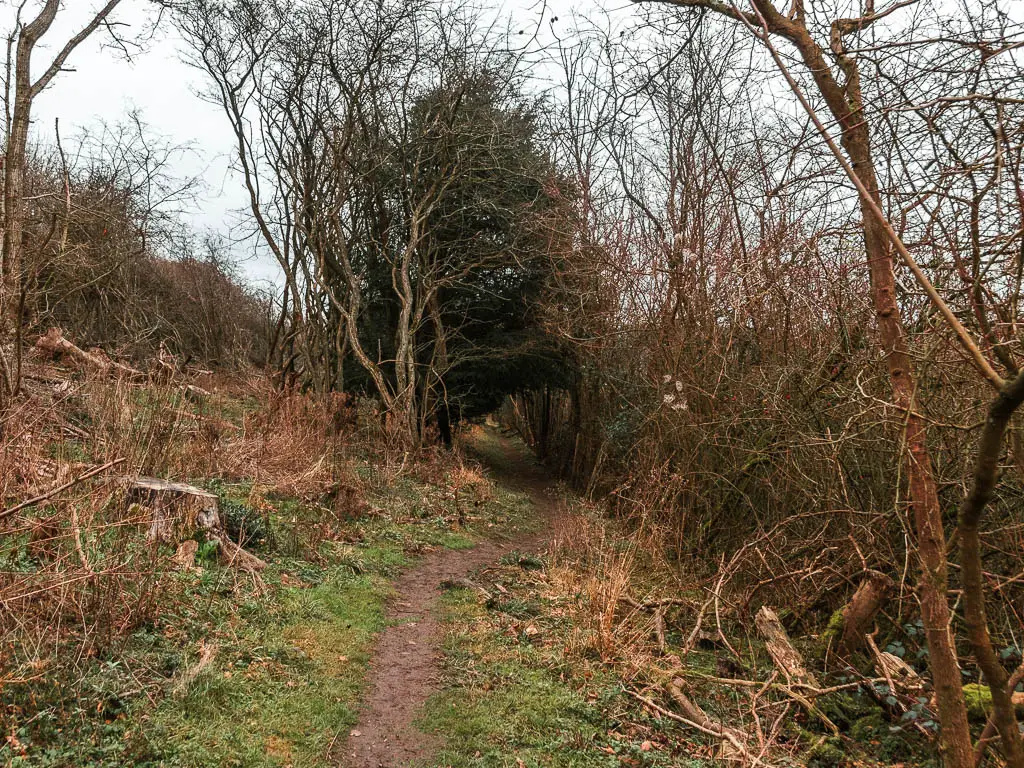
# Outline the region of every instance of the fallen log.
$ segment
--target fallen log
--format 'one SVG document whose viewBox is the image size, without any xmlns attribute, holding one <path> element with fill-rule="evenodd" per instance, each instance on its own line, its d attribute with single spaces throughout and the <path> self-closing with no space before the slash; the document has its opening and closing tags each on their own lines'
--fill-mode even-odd
<svg viewBox="0 0 1024 768">
<path fill-rule="evenodd" d="M 833 722 L 802 690 L 817 690 L 821 687 L 813 674 L 809 671 L 801 654 L 792 644 L 777 614 L 767 606 L 762 606 L 755 618 L 755 624 L 777 669 L 782 673 L 787 682 L 783 687 L 787 695 L 805 709 L 809 715 L 818 719 L 835 735 L 839 734 L 838 728 Z"/>
<path fill-rule="evenodd" d="M 36 343 L 36 348 L 56 358 L 65 357 L 85 366 L 103 373 L 125 375 L 135 378 L 144 378 L 145 374 L 136 369 L 113 360 L 103 355 L 93 353 L 83 350 L 64 337 L 62 330 L 54 326 L 44 335 L 39 338 Z"/>
<path fill-rule="evenodd" d="M 797 684 L 814 688 L 821 688 L 813 674 L 808 670 L 802 656 L 792 644 L 778 616 L 771 608 L 762 605 L 755 618 L 755 625 L 765 643 L 768 652 L 776 666 L 791 684 Z"/>
<path fill-rule="evenodd" d="M 146 536 L 149 540 L 167 542 L 176 545 L 198 533 L 208 541 L 216 544 L 221 562 L 227 565 L 254 573 L 266 568 L 266 562 L 247 551 L 231 540 L 224 529 L 220 516 L 217 496 L 200 488 L 186 484 L 148 477 L 121 478 L 128 484 L 128 499 L 149 512 L 149 529 Z"/>
<path fill-rule="evenodd" d="M 894 654 L 879 649 L 874 638 L 877 630 L 865 636 L 865 640 L 874 658 L 876 672 L 886 681 L 886 688 L 881 691 L 873 684 L 867 687 L 868 694 L 884 709 L 894 716 L 901 718 L 909 710 L 920 705 L 921 699 L 927 695 L 927 687 L 925 682 L 910 665 Z M 919 720 L 915 718 L 912 723 L 921 733 L 927 736 L 931 735 Z M 927 710 L 932 718 L 938 717 L 931 709 L 934 702 L 930 702 Z"/>
<path fill-rule="evenodd" d="M 912 667 L 896 655 L 886 651 L 880 651 L 876 658 L 876 668 L 878 673 L 885 678 L 894 692 L 899 691 L 916 698 L 924 694 L 927 687 L 925 682 Z"/>
<path fill-rule="evenodd" d="M 681 678 L 673 678 L 665 684 L 666 691 L 679 708 L 684 717 L 700 726 L 705 732 L 723 735 L 730 734 L 740 740 L 742 739 L 742 733 L 713 720 L 704 711 L 683 692 L 685 683 Z"/>
<path fill-rule="evenodd" d="M 185 398 L 196 404 L 202 404 L 206 402 L 212 394 L 210 392 L 194 384 L 189 384 L 182 387 L 182 392 Z"/>
</svg>

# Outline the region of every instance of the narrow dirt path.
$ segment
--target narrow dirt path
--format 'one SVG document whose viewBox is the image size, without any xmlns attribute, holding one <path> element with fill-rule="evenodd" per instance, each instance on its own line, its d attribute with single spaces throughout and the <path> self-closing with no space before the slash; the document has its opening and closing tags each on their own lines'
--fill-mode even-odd
<svg viewBox="0 0 1024 768">
<path fill-rule="evenodd" d="M 433 552 L 400 577 L 395 585 L 396 595 L 389 617 L 389 625 L 377 642 L 369 672 L 369 690 L 358 724 L 351 730 L 339 764 L 345 768 L 404 768 L 421 764 L 440 748 L 438 740 L 418 730 L 413 724 L 427 698 L 439 688 L 442 630 L 435 611 L 442 582 L 461 579 L 497 560 L 510 551 L 536 549 L 546 543 L 552 526 L 544 524 L 542 533 L 526 533 L 499 540 L 486 540 L 467 550 L 446 550 Z M 539 518 L 553 518 L 556 506 L 549 492 L 554 483 L 547 478 L 520 444 L 491 431 L 490 442 L 497 442 L 500 456 L 480 455 L 496 482 L 528 494 Z"/>
</svg>

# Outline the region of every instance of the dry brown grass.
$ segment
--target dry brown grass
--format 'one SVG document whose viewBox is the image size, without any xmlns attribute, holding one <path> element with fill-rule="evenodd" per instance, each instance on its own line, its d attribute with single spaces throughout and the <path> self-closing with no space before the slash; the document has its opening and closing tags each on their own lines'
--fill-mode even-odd
<svg viewBox="0 0 1024 768">
<path fill-rule="evenodd" d="M 324 511 L 323 520 L 304 529 L 302 545 L 314 548 L 332 533 L 333 520 L 362 513 L 364 486 L 352 465 L 352 453 L 364 448 L 373 428 L 337 416 L 351 409 L 351 402 L 339 394 L 322 397 L 278 392 L 261 376 L 197 378 L 210 394 L 195 401 L 182 395 L 186 379 L 139 382 L 86 375 L 50 365 L 32 364 L 24 395 L 0 425 L 0 510 L 72 482 L 91 469 L 116 460 L 120 463 L 86 482 L 76 483 L 36 504 L 0 518 L 0 683 L 52 674 L 52 665 L 75 666 L 153 618 L 175 591 L 173 552 L 146 540 L 147 514 L 137 506 L 128 504 L 117 476 L 146 475 L 191 482 L 215 478 L 252 484 L 252 506 L 259 509 L 270 495 L 295 498 Z"/>
<path fill-rule="evenodd" d="M 656 651 L 652 643 L 653 623 L 649 614 L 630 607 L 627 600 L 635 597 L 638 586 L 638 559 L 645 557 L 640 547 L 641 537 L 624 538 L 610 528 L 608 521 L 596 517 L 591 509 L 581 513 L 566 514 L 558 519 L 552 549 L 552 560 L 548 572 L 552 590 L 565 598 L 572 597 L 574 624 L 566 652 L 581 656 L 596 655 L 602 662 L 622 667 L 627 677 L 646 666 Z"/>
</svg>

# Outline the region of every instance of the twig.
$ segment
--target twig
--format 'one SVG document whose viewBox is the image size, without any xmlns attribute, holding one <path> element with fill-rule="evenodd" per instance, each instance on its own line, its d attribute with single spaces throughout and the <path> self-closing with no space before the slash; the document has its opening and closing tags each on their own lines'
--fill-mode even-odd
<svg viewBox="0 0 1024 768">
<path fill-rule="evenodd" d="M 729 642 L 721 626 L 720 609 L 720 604 L 721 590 L 725 579 L 728 573 L 724 566 L 724 555 L 721 559 L 721 575 L 716 585 L 713 595 L 714 612 L 716 623 L 716 627 L 725 646 L 737 660 L 742 659 L 736 651 Z"/>
<path fill-rule="evenodd" d="M 764 682 L 732 678 L 724 678 L 703 673 L 697 671 L 689 670 L 686 675 L 698 677 L 707 681 L 727 685 L 759 688 L 766 686 L 776 689 L 786 691 L 797 689 L 805 691 L 803 695 L 809 698 L 815 698 L 837 692 L 854 689 L 861 687 L 866 683 L 887 682 L 885 677 L 867 678 L 859 681 L 832 686 L 824 688 L 820 688 L 804 683 L 795 682 L 788 685 L 774 683 L 772 679 Z"/>
<path fill-rule="evenodd" d="M 711 596 L 700 607 L 695 624 L 684 645 L 684 653 L 689 653 L 693 648 L 700 634 L 704 615 L 706 610 L 713 601 L 715 597 Z"/>
<path fill-rule="evenodd" d="M 660 608 L 664 608 L 672 606 L 684 606 L 692 604 L 693 601 L 679 598 L 658 598 L 641 601 L 637 601 L 627 596 L 620 596 L 618 600 L 636 609 L 648 611 L 654 611 Z"/>
<path fill-rule="evenodd" d="M 744 745 L 733 735 L 724 730 L 716 730 L 712 727 L 705 726 L 677 714 L 659 705 L 652 700 L 626 688 L 626 693 L 638 700 L 659 714 L 696 730 L 707 735 L 728 741 L 739 753 L 748 759 L 755 765 L 771 768 L 769 764 L 750 754 Z"/>
<path fill-rule="evenodd" d="M 82 482 L 126 461 L 126 458 L 119 458 L 97 467 L 70 481 L 0 512 L 0 521 L 26 508 L 33 506 Z"/>
</svg>

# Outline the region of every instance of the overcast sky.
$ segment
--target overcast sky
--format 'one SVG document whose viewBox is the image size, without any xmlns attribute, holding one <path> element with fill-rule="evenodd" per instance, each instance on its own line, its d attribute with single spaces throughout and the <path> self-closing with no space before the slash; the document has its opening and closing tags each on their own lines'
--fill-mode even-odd
<svg viewBox="0 0 1024 768">
<path fill-rule="evenodd" d="M 121 122 L 135 108 L 154 134 L 176 144 L 191 144 L 193 151 L 183 155 L 178 175 L 202 177 L 201 197 L 185 215 L 194 226 L 228 235 L 239 221 L 239 213 L 247 204 L 240 182 L 229 170 L 233 142 L 224 115 L 196 95 L 203 87 L 202 74 L 187 64 L 183 47 L 170 23 L 157 28 L 156 36 L 130 61 L 108 47 L 109 35 L 98 34 L 78 48 L 69 63 L 71 71 L 61 73 L 38 99 L 33 110 L 33 136 L 46 142 L 53 139 L 55 118 L 59 118 L 62 137 L 71 137 L 84 129 L 93 129 L 101 122 Z M 542 14 L 541 30 L 549 37 L 551 18 L 559 17 L 558 27 L 568 28 L 574 8 L 596 6 L 595 0 L 583 3 L 566 0 L 501 0 L 495 5 L 525 28 L 535 28 Z M 68 0 L 57 21 L 37 49 L 32 67 L 36 73 L 51 60 L 54 50 L 68 39 L 100 4 L 99 0 Z M 124 0 L 114 16 L 128 34 L 151 27 L 153 12 L 145 0 Z M 248 258 L 242 267 L 256 281 L 276 278 L 276 264 L 268 258 Z M 2 20 L 5 32 L 11 28 L 17 0 L 3 0 Z M 29 0 L 28 13 L 39 6 Z M 238 249 L 240 254 L 250 254 L 252 249 Z"/>
</svg>

